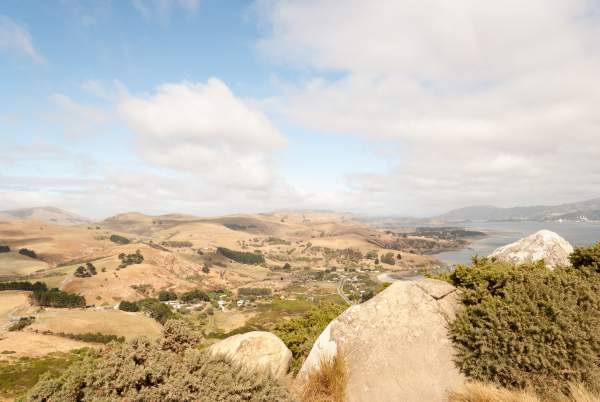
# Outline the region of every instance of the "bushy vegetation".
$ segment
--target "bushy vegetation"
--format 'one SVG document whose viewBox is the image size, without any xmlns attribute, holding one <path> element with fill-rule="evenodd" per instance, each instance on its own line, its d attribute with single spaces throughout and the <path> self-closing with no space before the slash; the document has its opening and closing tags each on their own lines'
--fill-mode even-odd
<svg viewBox="0 0 600 402">
<path fill-rule="evenodd" d="M 210 301 L 210 298 L 207 293 L 200 289 L 195 289 L 195 290 L 184 293 L 181 296 L 181 301 L 185 302 L 186 303 L 197 303 L 201 301 Z"/>
<path fill-rule="evenodd" d="M 595 392 L 600 386 L 600 274 L 596 271 L 599 261 L 596 247 L 576 250 L 571 259 L 573 267 L 549 270 L 542 263 L 519 266 L 475 258 L 472 267 L 460 266 L 444 277 L 460 289 L 465 307 L 450 326 L 450 336 L 457 350 L 457 364 L 468 377 L 481 381 L 495 383 L 508 388 L 521 388 L 532 387 L 543 397 L 561 392 L 568 393 L 568 383 L 580 383 Z"/>
<path fill-rule="evenodd" d="M 589 247 L 580 247 L 575 249 L 573 253 L 569 256 L 569 260 L 574 267 L 588 267 L 600 272 L 600 242 L 596 243 L 596 244 Z"/>
<path fill-rule="evenodd" d="M 124 268 L 130 265 L 141 264 L 144 260 L 144 258 L 140 251 L 141 250 L 136 250 L 136 252 L 132 254 L 127 254 L 123 253 L 119 254 L 118 258 L 121 260 L 121 265 L 120 263 L 119 268 Z"/>
<path fill-rule="evenodd" d="M 81 307 L 86 307 L 86 301 L 84 297 L 80 295 L 61 291 L 57 288 L 53 288 L 48 290 L 34 290 L 30 296 L 32 303 L 39 306 L 48 307 L 66 308 Z"/>
<path fill-rule="evenodd" d="M 82 278 L 89 277 L 93 276 L 97 274 L 97 271 L 95 267 L 92 263 L 88 262 L 83 266 L 79 266 L 74 273 L 74 276 L 77 277 Z"/>
<path fill-rule="evenodd" d="M 81 401 L 148 401 L 183 402 L 187 401 L 210 402 L 218 401 L 225 402 L 262 402 L 269 401 L 290 402 L 294 400 L 287 390 L 270 377 L 250 371 L 235 364 L 226 357 L 213 357 L 209 352 L 196 349 L 200 337 L 179 323 L 167 322 L 165 326 L 164 339 L 154 341 L 144 338 L 138 338 L 122 344 L 112 344 L 104 350 L 95 353 L 75 364 L 58 378 L 44 378 L 27 394 L 27 401 L 43 401 L 52 402 L 76 400 Z"/>
<path fill-rule="evenodd" d="M 125 237 L 118 235 L 114 234 L 110 236 L 109 240 L 115 243 L 123 245 L 131 243 L 130 242 L 130 240 Z"/>
<path fill-rule="evenodd" d="M 387 264 L 391 265 L 395 265 L 395 260 L 394 253 L 390 252 L 388 252 L 381 257 L 381 262 Z"/>
<path fill-rule="evenodd" d="M 168 301 L 177 300 L 178 296 L 176 292 L 171 290 L 161 290 L 158 295 L 159 302 L 160 301 Z"/>
<path fill-rule="evenodd" d="M 163 324 L 169 319 L 173 317 L 174 313 L 170 307 L 156 299 L 149 298 L 137 302 L 138 307 L 152 318 Z"/>
<path fill-rule="evenodd" d="M 47 285 L 44 283 L 39 281 L 32 284 L 31 282 L 25 281 L 13 281 L 9 282 L 0 282 L 0 291 L 5 290 L 13 290 L 36 291 L 44 291 L 48 290 Z"/>
<path fill-rule="evenodd" d="M 61 374 L 76 361 L 80 360 L 88 353 L 88 349 L 81 349 L 67 353 L 55 353 L 38 358 L 23 357 L 15 361 L 0 361 L 0 397 L 12 400 L 30 390 L 38 381 L 41 376 L 45 376 L 45 378 L 55 378 Z"/>
<path fill-rule="evenodd" d="M 0 253 L 3 253 L 10 252 L 10 247 L 6 245 L 0 245 Z"/>
<path fill-rule="evenodd" d="M 264 256 L 261 254 L 249 252 L 245 252 L 232 250 L 224 247 L 218 247 L 217 250 L 218 253 L 232 260 L 242 264 L 246 264 L 251 265 L 260 264 L 265 262 Z"/>
<path fill-rule="evenodd" d="M 27 256 L 31 258 L 37 259 L 38 257 L 35 251 L 25 248 L 23 248 L 18 251 L 21 255 Z"/>
<path fill-rule="evenodd" d="M 27 318 L 22 318 L 17 321 L 11 325 L 8 329 L 10 331 L 19 331 L 25 328 L 33 323 L 35 319 L 34 317 L 25 317 Z"/>
<path fill-rule="evenodd" d="M 291 370 L 297 372 L 308 355 L 315 341 L 328 324 L 345 310 L 347 306 L 334 303 L 322 303 L 318 306 L 314 307 L 302 316 L 294 318 L 284 321 L 276 326 L 273 332 L 285 343 L 292 353 L 293 357 L 291 365 Z"/>
<path fill-rule="evenodd" d="M 136 312 L 140 311 L 140 308 L 137 303 L 123 300 L 119 304 L 119 309 L 123 311 L 130 312 Z"/>
</svg>

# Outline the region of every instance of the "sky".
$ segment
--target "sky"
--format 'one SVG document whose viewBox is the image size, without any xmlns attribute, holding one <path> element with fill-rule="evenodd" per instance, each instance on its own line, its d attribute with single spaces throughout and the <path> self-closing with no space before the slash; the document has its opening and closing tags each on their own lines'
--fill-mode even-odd
<svg viewBox="0 0 600 402">
<path fill-rule="evenodd" d="M 152 214 L 176 212 L 208 216 L 287 209 L 323 209 L 377 215 L 429 216 L 469 205 L 515 206 L 572 202 L 600 196 L 600 0 L 508 0 L 490 3 L 477 0 L 224 0 L 3 0 L 0 7 L 0 210 L 52 205 L 95 219 L 131 210 Z"/>
</svg>

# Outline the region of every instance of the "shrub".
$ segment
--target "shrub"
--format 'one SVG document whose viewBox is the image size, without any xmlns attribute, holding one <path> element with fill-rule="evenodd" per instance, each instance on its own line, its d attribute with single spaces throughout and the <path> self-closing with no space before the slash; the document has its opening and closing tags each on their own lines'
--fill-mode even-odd
<svg viewBox="0 0 600 402">
<path fill-rule="evenodd" d="M 142 300 L 137 303 L 140 309 L 146 313 L 152 318 L 163 324 L 169 319 L 173 317 L 173 313 L 171 309 L 168 305 L 162 303 L 156 299 L 149 298 Z"/>
<path fill-rule="evenodd" d="M 0 253 L 3 253 L 10 252 L 10 247 L 6 245 L 0 245 Z"/>
<path fill-rule="evenodd" d="M 275 327 L 273 332 L 285 343 L 292 353 L 293 359 L 291 365 L 291 369 L 297 372 L 308 355 L 315 341 L 328 324 L 345 310 L 347 306 L 333 303 L 322 303 L 318 306 L 314 307 L 302 316 L 283 321 Z"/>
<path fill-rule="evenodd" d="M 31 258 L 37 259 L 38 258 L 36 253 L 32 250 L 25 248 L 23 248 L 18 251 L 21 255 L 27 256 Z"/>
<path fill-rule="evenodd" d="M 202 268 L 202 272 L 206 274 L 208 274 L 210 272 L 210 268 L 209 268 L 208 264 L 204 264 Z"/>
<path fill-rule="evenodd" d="M 140 307 L 134 302 L 130 302 L 124 300 L 119 303 L 119 309 L 123 311 L 130 312 L 136 312 L 140 311 Z"/>
<path fill-rule="evenodd" d="M 39 306 L 63 308 L 82 307 L 86 307 L 86 301 L 84 297 L 80 295 L 61 291 L 56 288 L 48 290 L 35 290 L 30 296 L 32 303 Z"/>
<path fill-rule="evenodd" d="M 372 260 L 374 260 L 378 258 L 378 254 L 377 251 L 373 250 L 371 250 L 366 253 L 365 258 Z"/>
<path fill-rule="evenodd" d="M 542 263 L 518 266 L 490 261 L 486 259 L 476 259 L 472 267 L 460 266 L 446 278 L 462 289 L 464 308 L 450 326 L 450 335 L 457 351 L 456 361 L 460 369 L 470 378 L 511 388 L 533 387 L 542 397 L 559 392 L 568 393 L 568 382 L 582 383 L 593 391 L 600 385 L 600 281 L 600 274 L 589 268 L 557 268 L 553 271 L 547 270 Z"/>
<path fill-rule="evenodd" d="M 240 401 L 255 402 L 273 401 L 290 402 L 294 400 L 287 390 L 270 377 L 250 371 L 237 365 L 225 357 L 214 357 L 207 351 L 197 350 L 187 343 L 196 339 L 194 335 L 186 335 L 183 327 L 167 323 L 166 328 L 165 339 L 152 341 L 146 338 L 138 338 L 122 344 L 112 344 L 102 351 L 97 351 L 72 366 L 62 375 L 55 379 L 44 377 L 26 396 L 27 401 L 140 401 L 161 401 L 236 402 Z M 170 345 L 179 343 L 172 341 L 176 338 L 183 342 L 174 351 Z"/>
<path fill-rule="evenodd" d="M 569 257 L 569 259 L 574 268 L 588 267 L 592 268 L 597 271 L 600 271 L 600 241 L 594 245 L 589 247 L 580 247 L 575 249 L 573 253 Z"/>
<path fill-rule="evenodd" d="M 381 261 L 382 262 L 386 264 L 393 265 L 395 265 L 395 261 L 394 254 L 391 252 L 389 252 L 382 256 Z"/>
<path fill-rule="evenodd" d="M 217 250 L 218 253 L 230 259 L 239 263 L 244 264 L 253 265 L 263 263 L 265 262 L 264 255 L 250 252 L 245 252 L 237 251 L 222 247 L 218 247 Z"/>
<path fill-rule="evenodd" d="M 130 240 L 125 237 L 118 235 L 114 234 L 110 236 L 109 240 L 115 243 L 123 245 L 131 243 L 130 242 Z"/>
<path fill-rule="evenodd" d="M 37 291 L 44 291 L 48 290 L 47 285 L 44 283 L 39 281 L 32 284 L 31 282 L 25 281 L 15 281 L 11 282 L 0 282 L 0 291 L 5 290 L 14 290 Z"/>
<path fill-rule="evenodd" d="M 197 290 L 190 291 L 182 294 L 181 296 L 181 300 L 186 303 L 196 303 L 200 301 L 210 301 L 210 299 L 207 293 L 199 289 L 195 289 Z"/>
<path fill-rule="evenodd" d="M 9 331 L 19 331 L 30 325 L 34 322 L 35 318 L 33 317 L 29 317 L 25 318 L 22 318 L 17 321 L 8 328 Z"/>
<path fill-rule="evenodd" d="M 141 264 L 144 260 L 144 258 L 139 249 L 133 254 L 127 254 L 123 253 L 119 254 L 118 258 L 122 261 L 120 265 L 119 264 L 119 268 L 124 268 L 130 265 Z"/>
<path fill-rule="evenodd" d="M 177 300 L 178 296 L 176 292 L 169 290 L 163 290 L 159 292 L 158 297 L 159 301 L 166 301 Z"/>
</svg>

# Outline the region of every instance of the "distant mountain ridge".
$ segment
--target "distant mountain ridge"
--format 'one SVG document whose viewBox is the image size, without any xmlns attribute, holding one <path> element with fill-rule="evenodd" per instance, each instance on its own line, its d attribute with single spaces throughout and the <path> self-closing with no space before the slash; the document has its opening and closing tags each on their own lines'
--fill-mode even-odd
<svg viewBox="0 0 600 402">
<path fill-rule="evenodd" d="M 481 221 L 518 221 L 522 220 L 551 221 L 565 220 L 572 221 L 600 221 L 600 198 L 596 198 L 581 202 L 568 203 L 552 206 L 530 206 L 505 208 L 487 205 L 473 206 L 452 210 L 444 214 L 437 216 L 432 219 L 448 222 Z"/>
<path fill-rule="evenodd" d="M 55 207 L 47 206 L 45 207 L 40 207 L 16 209 L 0 211 L 0 219 L 14 220 L 17 219 L 36 219 L 47 223 L 61 225 L 73 225 L 89 223 L 90 220 L 73 213 Z"/>
</svg>

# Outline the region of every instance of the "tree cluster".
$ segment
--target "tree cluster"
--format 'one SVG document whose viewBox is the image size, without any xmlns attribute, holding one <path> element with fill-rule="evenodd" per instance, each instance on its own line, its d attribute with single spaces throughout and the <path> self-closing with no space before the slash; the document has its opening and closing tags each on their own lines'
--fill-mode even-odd
<svg viewBox="0 0 600 402">
<path fill-rule="evenodd" d="M 53 288 L 48 290 L 34 290 L 30 296 L 32 303 L 39 306 L 48 307 L 66 308 L 81 307 L 86 307 L 86 301 L 84 297 L 80 295 L 61 291 L 57 288 Z"/>
<path fill-rule="evenodd" d="M 82 278 L 89 277 L 93 276 L 97 274 L 97 271 L 95 267 L 92 263 L 88 262 L 83 266 L 79 266 L 74 273 L 74 276 L 77 277 Z"/>
<path fill-rule="evenodd" d="M 19 253 L 19 254 L 30 257 L 30 258 L 37 259 L 38 257 L 35 251 L 25 248 L 23 248 L 18 251 Z"/>
<path fill-rule="evenodd" d="M 119 254 L 118 258 L 121 260 L 121 265 L 120 263 L 119 268 L 124 268 L 130 265 L 141 264 L 144 260 L 144 258 L 140 251 L 141 250 L 136 250 L 136 253 L 132 254 L 127 254 L 123 253 Z"/>
<path fill-rule="evenodd" d="M 223 247 L 218 247 L 217 250 L 218 253 L 232 260 L 242 264 L 253 265 L 260 264 L 265 262 L 264 255 L 251 252 L 245 252 L 233 250 Z"/>
<path fill-rule="evenodd" d="M 210 301 L 210 298 L 207 293 L 200 289 L 196 289 L 182 294 L 181 296 L 181 300 L 185 303 L 196 303 L 202 301 Z"/>
<path fill-rule="evenodd" d="M 123 245 L 131 243 L 130 242 L 130 240 L 125 237 L 118 235 L 114 234 L 110 236 L 109 240 L 115 243 Z"/>
<path fill-rule="evenodd" d="M 47 285 L 44 283 L 39 281 L 32 284 L 31 282 L 25 281 L 14 281 L 10 282 L 0 282 L 0 291 L 5 290 L 13 290 L 36 291 L 44 291 L 48 290 Z"/>
<path fill-rule="evenodd" d="M 10 247 L 6 245 L 0 245 L 0 253 L 3 253 L 10 252 Z"/>
</svg>

